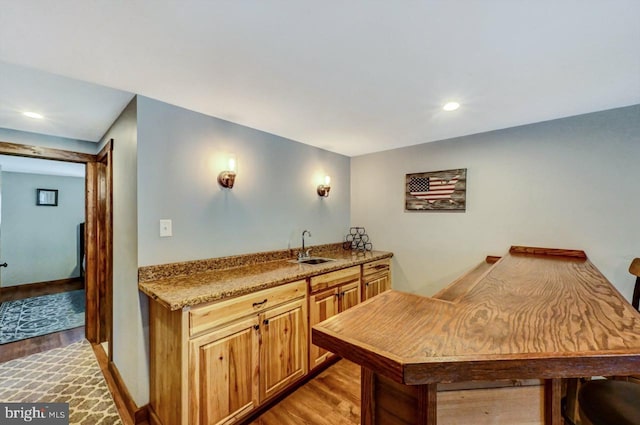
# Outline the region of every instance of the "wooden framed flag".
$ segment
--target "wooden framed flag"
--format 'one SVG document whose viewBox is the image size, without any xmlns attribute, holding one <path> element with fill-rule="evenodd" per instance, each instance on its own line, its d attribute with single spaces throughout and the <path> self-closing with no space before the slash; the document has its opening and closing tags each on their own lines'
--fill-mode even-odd
<svg viewBox="0 0 640 425">
<path fill-rule="evenodd" d="M 456 169 L 452 170 L 406 174 L 405 185 L 405 211 L 465 211 L 466 207 L 466 169 Z"/>
</svg>

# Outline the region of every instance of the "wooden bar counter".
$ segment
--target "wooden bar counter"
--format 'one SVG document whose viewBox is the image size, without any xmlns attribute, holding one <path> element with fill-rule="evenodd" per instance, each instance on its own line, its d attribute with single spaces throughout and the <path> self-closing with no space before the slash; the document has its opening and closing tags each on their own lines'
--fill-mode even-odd
<svg viewBox="0 0 640 425">
<path fill-rule="evenodd" d="M 636 374 L 640 371 L 640 316 L 586 257 L 583 251 L 512 247 L 509 253 L 452 299 L 436 299 L 395 291 L 388 291 L 313 327 L 312 342 L 362 366 L 362 424 L 436 424 L 436 392 L 438 383 L 487 380 L 545 378 L 545 424 L 561 425 L 560 398 L 562 378 Z"/>
</svg>

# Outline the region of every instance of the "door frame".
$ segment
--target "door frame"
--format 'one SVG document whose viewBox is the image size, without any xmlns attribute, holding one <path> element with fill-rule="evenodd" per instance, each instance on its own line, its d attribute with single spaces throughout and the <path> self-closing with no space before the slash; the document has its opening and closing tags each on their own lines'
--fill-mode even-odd
<svg viewBox="0 0 640 425">
<path fill-rule="evenodd" d="M 97 326 L 95 339 L 97 343 L 108 341 L 108 358 L 111 362 L 113 355 L 112 336 L 113 320 L 112 315 L 113 295 L 112 280 L 113 270 L 112 263 L 113 243 L 112 234 L 113 212 L 112 194 L 113 182 L 112 156 L 113 148 L 113 139 L 110 139 L 98 154 L 95 163 L 87 164 L 87 168 L 95 168 L 95 188 L 96 200 L 94 204 L 96 208 L 95 215 L 95 240 L 89 240 L 95 249 L 96 283 L 96 293 L 97 297 L 95 322 Z"/>
<path fill-rule="evenodd" d="M 111 139 L 97 155 L 59 149 L 0 141 L 0 154 L 77 163 L 82 163 L 86 164 L 85 191 L 85 281 L 86 300 L 85 321 L 85 337 L 92 343 L 99 343 L 100 317 L 99 312 L 101 307 L 112 310 L 112 285 L 111 276 L 112 272 L 111 255 L 112 246 L 111 195 L 111 185 L 109 184 L 107 207 L 108 214 L 98 214 L 98 164 L 107 161 L 107 179 L 112 179 L 112 159 L 113 139 Z M 99 261 L 103 261 L 105 267 L 108 305 L 104 306 L 99 306 L 98 267 Z M 96 237 L 98 233 L 97 229 L 99 225 L 104 225 L 106 242 L 106 252 L 98 249 Z M 109 350 L 109 359 L 112 359 L 112 333 L 108 332 Z M 112 316 L 111 311 L 107 311 L 108 318 Z"/>
</svg>

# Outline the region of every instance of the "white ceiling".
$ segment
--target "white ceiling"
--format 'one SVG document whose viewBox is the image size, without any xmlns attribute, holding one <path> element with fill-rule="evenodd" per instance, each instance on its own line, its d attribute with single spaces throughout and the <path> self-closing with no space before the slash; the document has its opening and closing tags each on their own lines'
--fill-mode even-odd
<svg viewBox="0 0 640 425">
<path fill-rule="evenodd" d="M 132 98 L 133 94 L 37 70 L 0 61 L 0 128 L 7 128 L 87 141 L 98 141 Z M 40 120 L 23 116 L 24 111 L 38 112 L 46 117 Z"/>
<path fill-rule="evenodd" d="M 85 164 L 49 160 L 32 158 L 4 155 L 0 155 L 0 171 L 5 172 L 26 173 L 48 175 L 76 177 L 85 177 Z"/>
<path fill-rule="evenodd" d="M 0 60 L 136 93 L 340 153 L 354 155 L 640 103 L 640 0 L 385 0 L 245 0 L 188 1 L 151 0 L 117 1 L 56 0 L 0 0 Z M 441 105 L 452 98 L 463 104 L 457 112 L 443 113 Z M 15 90 L 30 84 L 19 80 Z M 100 107 L 95 101 L 87 109 Z"/>
</svg>

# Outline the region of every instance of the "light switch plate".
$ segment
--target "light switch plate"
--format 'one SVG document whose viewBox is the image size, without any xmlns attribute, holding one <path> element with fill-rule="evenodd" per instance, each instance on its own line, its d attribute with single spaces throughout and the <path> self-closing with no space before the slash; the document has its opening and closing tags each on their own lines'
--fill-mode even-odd
<svg viewBox="0 0 640 425">
<path fill-rule="evenodd" d="M 160 237 L 171 237 L 172 235 L 172 220 L 168 219 L 161 219 L 160 222 Z"/>
</svg>

